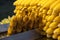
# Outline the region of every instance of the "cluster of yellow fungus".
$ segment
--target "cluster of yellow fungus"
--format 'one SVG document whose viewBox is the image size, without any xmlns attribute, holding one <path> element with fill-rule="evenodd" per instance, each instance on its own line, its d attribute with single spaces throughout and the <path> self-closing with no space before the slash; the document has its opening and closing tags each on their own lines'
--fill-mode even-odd
<svg viewBox="0 0 60 40">
<path fill-rule="evenodd" d="M 17 34 L 17 32 L 26 31 L 31 29 L 38 28 L 42 29 L 44 32 L 45 30 L 45 32 L 48 38 L 49 37 L 53 37 L 51 38 L 60 40 L 60 0 L 16 0 L 13 4 L 15 7 L 16 5 L 14 12 L 16 15 L 13 16 L 10 23 L 10 27 L 8 29 L 8 35 L 13 34 L 16 32 Z"/>
</svg>

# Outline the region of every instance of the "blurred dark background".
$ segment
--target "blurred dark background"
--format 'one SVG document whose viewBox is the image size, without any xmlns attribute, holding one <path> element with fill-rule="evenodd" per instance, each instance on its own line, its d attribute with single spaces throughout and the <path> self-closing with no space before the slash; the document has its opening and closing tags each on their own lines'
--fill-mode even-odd
<svg viewBox="0 0 60 40">
<path fill-rule="evenodd" d="M 0 0 L 0 21 L 3 20 L 3 19 L 8 17 L 8 14 L 10 16 L 14 15 L 13 11 L 15 7 L 13 6 L 13 2 L 16 0 Z"/>
</svg>

